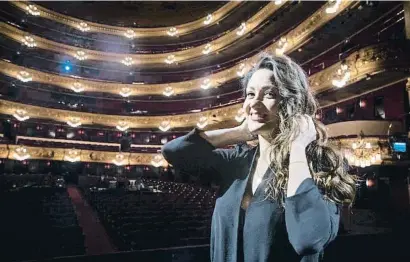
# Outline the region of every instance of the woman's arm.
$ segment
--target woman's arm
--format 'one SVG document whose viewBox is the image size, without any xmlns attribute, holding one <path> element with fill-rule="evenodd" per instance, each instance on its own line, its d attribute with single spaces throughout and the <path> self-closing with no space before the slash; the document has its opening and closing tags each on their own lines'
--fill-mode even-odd
<svg viewBox="0 0 410 262">
<path fill-rule="evenodd" d="M 301 118 L 301 132 L 291 144 L 289 160 L 289 175 L 287 189 L 287 197 L 285 200 L 285 219 L 289 240 L 296 252 L 300 255 L 304 255 L 317 253 L 323 250 L 326 245 L 336 237 L 339 225 L 340 214 L 336 204 L 325 200 L 311 176 L 306 155 L 306 146 L 316 138 L 316 131 L 312 119 L 308 118 Z"/>
<path fill-rule="evenodd" d="M 242 125 L 237 127 L 210 131 L 202 131 L 195 129 L 186 135 L 173 140 L 164 145 L 162 149 L 162 154 L 167 161 L 174 166 L 189 171 L 197 171 L 202 168 L 210 168 L 217 169 L 238 154 L 238 149 L 217 149 L 217 147 L 222 147 L 249 140 L 253 137 L 247 131 L 247 126 Z"/>
</svg>

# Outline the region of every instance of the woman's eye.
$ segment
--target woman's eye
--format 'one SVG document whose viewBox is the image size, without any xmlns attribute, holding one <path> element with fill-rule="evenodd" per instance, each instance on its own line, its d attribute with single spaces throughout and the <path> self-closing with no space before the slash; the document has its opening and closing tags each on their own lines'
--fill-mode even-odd
<svg viewBox="0 0 410 262">
<path fill-rule="evenodd" d="M 250 96 L 254 96 L 254 93 L 250 92 L 248 93 L 247 94 L 248 98 Z"/>
<path fill-rule="evenodd" d="M 267 97 L 271 98 L 275 98 L 275 94 L 273 92 L 269 92 L 265 94 Z"/>
</svg>

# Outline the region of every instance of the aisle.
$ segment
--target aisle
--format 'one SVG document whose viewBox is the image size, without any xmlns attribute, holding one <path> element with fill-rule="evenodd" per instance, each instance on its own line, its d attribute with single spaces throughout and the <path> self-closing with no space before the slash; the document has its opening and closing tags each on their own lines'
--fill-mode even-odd
<svg viewBox="0 0 410 262">
<path fill-rule="evenodd" d="M 100 222 L 97 215 L 91 207 L 90 207 L 85 199 L 83 199 L 82 195 L 77 187 L 73 186 L 68 186 L 67 191 L 76 210 L 77 218 L 85 236 L 85 240 L 86 252 L 87 255 L 93 255 L 111 253 L 116 251 L 114 246 L 111 244 L 110 239 L 107 234 L 103 226 Z"/>
</svg>

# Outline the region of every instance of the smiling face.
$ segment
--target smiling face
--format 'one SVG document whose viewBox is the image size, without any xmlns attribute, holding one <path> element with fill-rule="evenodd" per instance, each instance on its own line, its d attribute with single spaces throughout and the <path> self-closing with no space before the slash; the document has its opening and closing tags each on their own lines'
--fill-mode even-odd
<svg viewBox="0 0 410 262">
<path fill-rule="evenodd" d="M 272 83 L 273 71 L 266 69 L 259 69 L 253 73 L 253 74 L 250 78 L 246 87 L 246 97 L 243 106 L 244 111 L 246 115 L 249 131 L 262 136 L 268 138 L 272 131 L 279 126 L 278 107 L 278 103 L 279 95 L 277 87 Z"/>
</svg>

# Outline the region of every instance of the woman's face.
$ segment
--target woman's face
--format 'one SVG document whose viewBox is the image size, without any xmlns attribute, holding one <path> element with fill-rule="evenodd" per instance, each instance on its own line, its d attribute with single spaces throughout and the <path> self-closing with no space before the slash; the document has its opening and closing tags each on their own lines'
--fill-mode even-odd
<svg viewBox="0 0 410 262">
<path fill-rule="evenodd" d="M 272 71 L 265 69 L 256 70 L 251 77 L 246 88 L 246 94 L 245 101 L 243 105 L 243 108 L 246 115 L 249 131 L 256 134 L 268 137 L 272 130 L 276 129 L 279 124 L 279 120 L 277 112 L 278 110 L 278 100 L 279 96 L 277 87 L 272 84 L 271 79 L 273 75 Z"/>
</svg>

